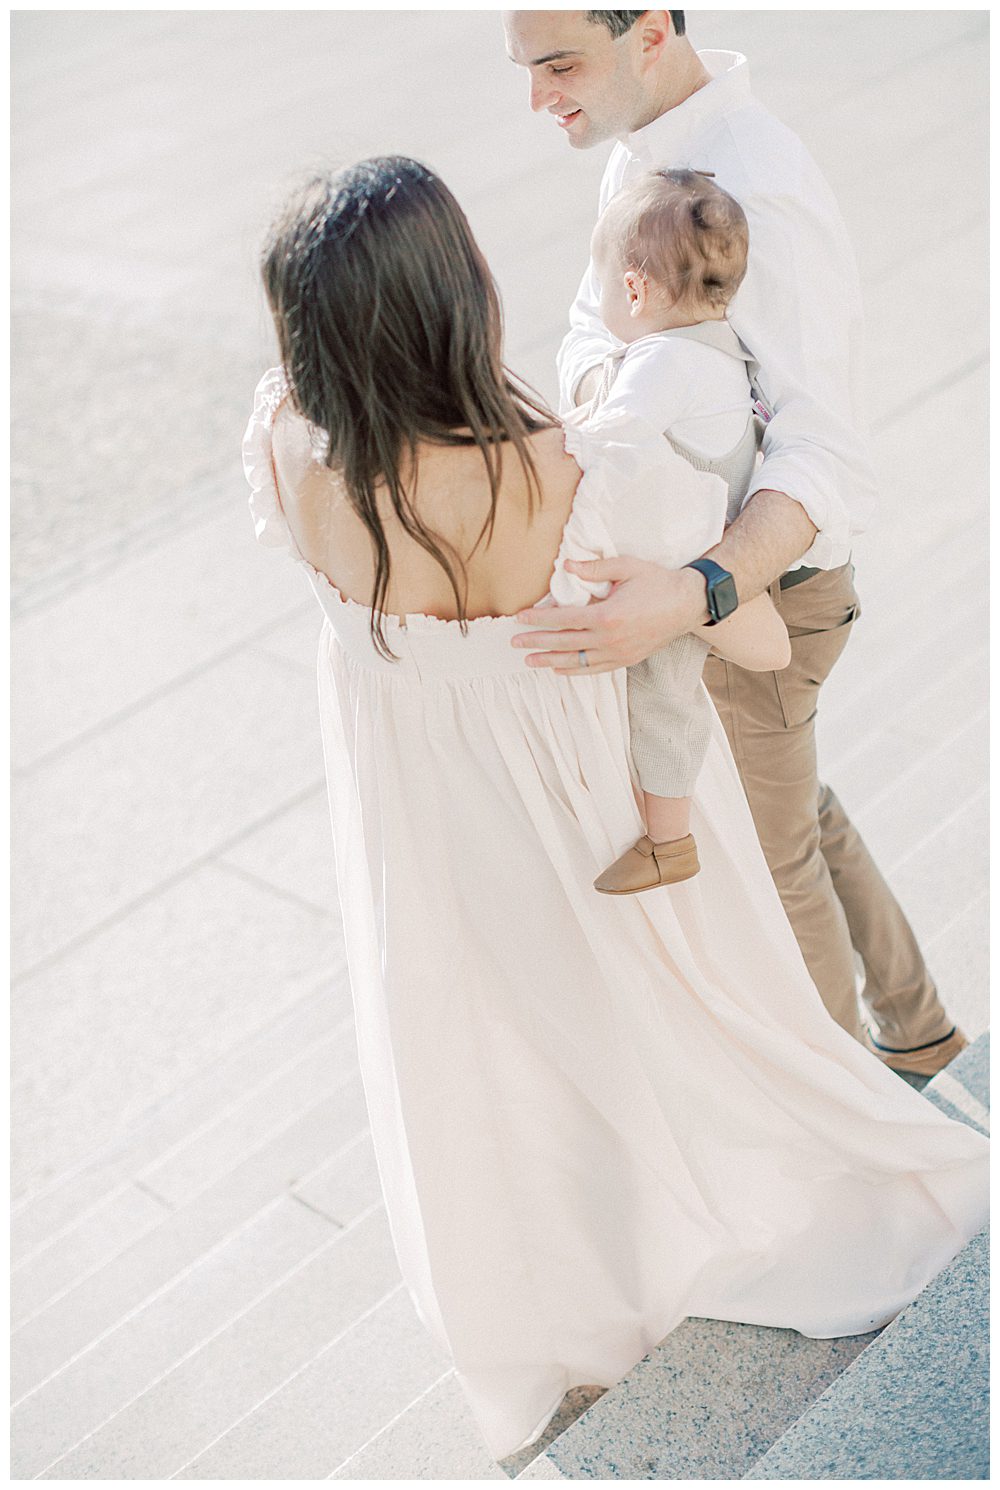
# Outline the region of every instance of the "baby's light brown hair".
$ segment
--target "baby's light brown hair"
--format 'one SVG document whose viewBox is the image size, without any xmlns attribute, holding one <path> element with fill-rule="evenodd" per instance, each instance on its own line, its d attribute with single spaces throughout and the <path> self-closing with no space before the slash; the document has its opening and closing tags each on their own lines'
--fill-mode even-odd
<svg viewBox="0 0 1000 1490">
<path fill-rule="evenodd" d="M 703 173 L 684 168 L 653 170 L 620 193 L 608 206 L 602 225 L 606 246 L 616 254 L 623 270 L 642 271 L 653 289 L 663 291 L 671 303 L 691 312 L 708 308 L 715 312 L 728 306 L 746 273 L 749 235 L 745 214 L 734 198 Z"/>
</svg>

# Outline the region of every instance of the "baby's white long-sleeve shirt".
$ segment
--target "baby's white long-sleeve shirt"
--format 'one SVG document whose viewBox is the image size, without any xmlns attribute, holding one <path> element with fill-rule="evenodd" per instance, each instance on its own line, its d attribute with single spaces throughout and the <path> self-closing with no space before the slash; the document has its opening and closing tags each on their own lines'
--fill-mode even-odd
<svg viewBox="0 0 1000 1490">
<path fill-rule="evenodd" d="M 601 409 L 635 414 L 708 459 L 728 454 L 743 436 L 751 409 L 751 392 L 745 364 L 712 346 L 666 333 L 652 333 L 620 348 L 613 354 L 620 363 L 611 390 L 601 404 Z"/>
</svg>

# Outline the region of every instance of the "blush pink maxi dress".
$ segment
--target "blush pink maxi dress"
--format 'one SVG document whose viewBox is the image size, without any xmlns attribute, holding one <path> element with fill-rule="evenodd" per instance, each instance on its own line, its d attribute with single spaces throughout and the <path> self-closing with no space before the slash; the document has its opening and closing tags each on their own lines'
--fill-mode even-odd
<svg viewBox="0 0 1000 1490">
<path fill-rule="evenodd" d="M 388 624 L 396 663 L 379 658 L 370 640 L 368 607 L 346 599 L 296 551 L 274 484 L 271 421 L 287 390 L 281 370 L 271 370 L 260 383 L 243 448 L 257 538 L 299 563 L 324 615 L 318 650 L 318 687 L 332 824 L 363 1082 L 386 1209 L 402 1275 L 420 1317 L 450 1358 L 491 1454 L 506 1457 L 535 1440 L 574 1384 L 612 1385 L 688 1315 L 787 1327 L 813 1337 L 852 1335 L 886 1324 L 986 1224 L 988 1140 L 944 1115 L 861 1047 L 829 1017 L 808 974 L 764 860 L 719 718 L 692 808 L 702 873 L 675 888 L 619 899 L 597 895 L 592 879 L 642 832 L 629 752 L 624 670 L 574 679 L 528 668 L 509 640 L 523 626 L 507 616 L 458 623 L 418 614 Z M 564 560 L 628 552 L 669 561 L 675 540 L 666 491 L 681 490 L 690 469 L 650 427 L 618 418 L 602 430 L 567 428 L 565 445 L 583 469 L 549 591 L 555 603 L 583 603 L 594 590 L 563 571 Z"/>
</svg>

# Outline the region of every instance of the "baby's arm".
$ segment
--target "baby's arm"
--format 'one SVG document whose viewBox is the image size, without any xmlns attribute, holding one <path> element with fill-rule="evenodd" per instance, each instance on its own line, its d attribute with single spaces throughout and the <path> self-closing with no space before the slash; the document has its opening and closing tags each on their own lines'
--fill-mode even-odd
<svg viewBox="0 0 1000 1490">
<path fill-rule="evenodd" d="M 715 653 L 749 670 L 771 671 L 783 669 L 790 662 L 791 650 L 787 629 L 769 595 L 765 592 L 738 607 L 733 614 L 718 624 L 697 627 L 694 632 L 708 642 Z"/>
<path fill-rule="evenodd" d="M 662 433 L 689 410 L 692 398 L 689 376 L 686 370 L 683 355 L 690 347 L 676 341 L 651 337 L 642 339 L 629 347 L 610 389 L 600 406 L 600 412 L 610 415 L 617 412 L 642 418 Z"/>
</svg>

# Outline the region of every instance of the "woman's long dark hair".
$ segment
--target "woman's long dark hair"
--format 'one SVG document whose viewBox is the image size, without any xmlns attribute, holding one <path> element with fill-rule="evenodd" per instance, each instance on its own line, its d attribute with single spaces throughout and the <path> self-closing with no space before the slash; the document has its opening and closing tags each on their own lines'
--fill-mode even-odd
<svg viewBox="0 0 1000 1490">
<path fill-rule="evenodd" d="M 392 658 L 384 633 L 384 609 L 390 578 L 389 550 L 375 497 L 383 482 L 403 529 L 443 567 L 453 591 L 459 620 L 465 628 L 466 573 L 461 555 L 424 524 L 403 484 L 403 470 L 414 470 L 417 441 L 479 446 L 490 484 L 490 510 L 476 544 L 493 536 L 505 442 L 511 444 L 522 463 L 529 487 L 529 512 L 540 493 L 527 435 L 557 422 L 540 399 L 514 381 L 502 363 L 502 314 L 495 284 L 458 203 L 434 172 L 410 158 L 391 156 L 366 159 L 337 175 L 316 177 L 297 193 L 272 226 L 263 254 L 262 271 L 294 407 L 329 439 L 325 463 L 342 476 L 349 499 L 372 539 L 375 563 L 372 608 L 372 639 L 382 655 Z"/>
</svg>

